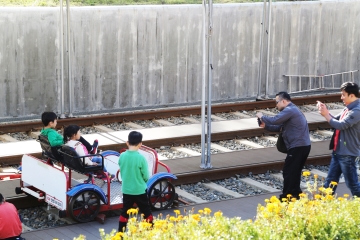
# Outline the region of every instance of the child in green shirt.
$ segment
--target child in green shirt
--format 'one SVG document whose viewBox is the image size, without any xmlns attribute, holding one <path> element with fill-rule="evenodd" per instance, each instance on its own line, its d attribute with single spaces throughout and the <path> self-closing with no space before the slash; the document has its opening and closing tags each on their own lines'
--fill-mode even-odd
<svg viewBox="0 0 360 240">
<path fill-rule="evenodd" d="M 122 180 L 123 203 L 123 207 L 122 212 L 119 219 L 119 226 L 118 231 L 121 232 L 125 231 L 129 216 L 128 211 L 136 203 L 139 209 L 144 215 L 145 220 L 152 224 L 153 217 L 151 212 L 151 208 L 149 202 L 146 191 L 147 187 L 147 182 L 149 178 L 148 167 L 147 161 L 144 156 L 139 153 L 138 151 L 142 144 L 142 133 L 135 131 L 129 132 L 128 140 L 126 143 L 129 149 L 125 152 L 120 155 L 119 162 L 120 172 Z"/>
</svg>

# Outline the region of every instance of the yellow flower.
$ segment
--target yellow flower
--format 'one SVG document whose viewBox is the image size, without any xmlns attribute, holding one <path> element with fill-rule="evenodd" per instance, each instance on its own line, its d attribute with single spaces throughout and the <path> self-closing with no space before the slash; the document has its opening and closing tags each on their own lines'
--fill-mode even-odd
<svg viewBox="0 0 360 240">
<path fill-rule="evenodd" d="M 202 210 L 197 211 L 201 214 L 205 211 Z"/>
<path fill-rule="evenodd" d="M 138 209 L 137 209 L 132 208 L 128 210 L 127 213 L 127 214 L 131 215 L 129 214 L 137 214 L 138 213 Z"/>
<path fill-rule="evenodd" d="M 194 214 L 193 216 L 192 214 L 192 219 L 197 220 L 195 221 L 200 221 L 200 215 L 198 214 Z"/>
<path fill-rule="evenodd" d="M 313 197 L 315 197 L 315 199 L 321 199 L 321 195 L 317 194 Z"/>
<path fill-rule="evenodd" d="M 270 202 L 269 199 L 265 199 L 265 202 L 268 203 Z"/>
<path fill-rule="evenodd" d="M 176 215 L 180 215 L 180 210 L 174 210 L 174 212 Z"/>
<path fill-rule="evenodd" d="M 272 203 L 277 202 L 279 202 L 279 200 L 276 196 L 272 196 L 270 199 L 271 204 Z"/>
<path fill-rule="evenodd" d="M 210 214 L 211 213 L 211 209 L 207 208 L 204 208 L 204 213 L 206 214 Z"/>
<path fill-rule="evenodd" d="M 176 221 L 176 218 L 172 216 L 168 219 L 172 222 Z"/>
<path fill-rule="evenodd" d="M 221 217 L 223 213 L 220 211 L 216 212 L 214 214 L 215 217 Z"/>
<path fill-rule="evenodd" d="M 302 197 L 306 197 L 306 194 L 305 193 L 301 193 L 300 192 L 299 197 L 304 198 Z"/>
<path fill-rule="evenodd" d="M 318 174 L 316 174 L 313 176 L 316 180 L 318 178 Z"/>
<path fill-rule="evenodd" d="M 344 197 L 347 198 L 349 197 L 349 194 L 344 194 Z"/>
<path fill-rule="evenodd" d="M 291 198 L 291 201 L 294 202 L 298 199 L 295 198 Z"/>
<path fill-rule="evenodd" d="M 285 198 L 280 199 L 284 202 L 288 202 L 288 200 L 289 199 Z"/>
<path fill-rule="evenodd" d="M 287 198 L 291 198 L 293 196 L 291 194 L 287 194 Z"/>
<path fill-rule="evenodd" d="M 333 182 L 332 180 L 330 184 L 334 186 L 336 186 L 338 183 L 334 181 Z"/>
<path fill-rule="evenodd" d="M 306 171 L 301 174 L 305 177 L 306 177 L 311 175 L 312 174 L 308 171 Z"/>
</svg>

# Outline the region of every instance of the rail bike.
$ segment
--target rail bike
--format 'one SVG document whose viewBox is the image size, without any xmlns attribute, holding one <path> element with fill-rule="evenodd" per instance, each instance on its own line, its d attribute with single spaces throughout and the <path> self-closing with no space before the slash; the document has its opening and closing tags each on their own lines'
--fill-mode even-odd
<svg viewBox="0 0 360 240">
<path fill-rule="evenodd" d="M 75 220 L 79 222 L 86 222 L 94 220 L 100 213 L 112 210 L 121 209 L 123 206 L 123 199 L 121 189 L 121 178 L 118 164 L 118 160 L 121 153 L 112 150 L 104 151 L 99 154 L 93 154 L 85 156 L 79 156 L 74 149 L 68 146 L 64 145 L 60 147 L 51 147 L 46 136 L 40 135 L 37 141 L 41 144 L 43 159 L 39 159 L 30 155 L 23 155 L 22 160 L 22 168 L 20 186 L 15 189 L 17 194 L 24 193 L 35 197 L 41 201 L 43 201 L 59 210 L 59 217 L 65 217 L 70 216 Z M 172 205 L 177 196 L 175 189 L 171 181 L 177 177 L 170 173 L 170 169 L 163 163 L 158 160 L 156 151 L 146 146 L 142 146 L 139 151 L 145 158 L 148 164 L 149 174 L 150 177 L 147 183 L 147 192 L 151 207 L 156 210 L 166 209 Z M 91 177 L 92 181 L 88 183 L 84 183 L 84 178 L 98 171 L 102 171 L 105 165 L 109 175 L 106 173 L 107 180 L 103 180 Z M 101 165 L 93 166 L 85 165 L 85 157 L 91 157 L 94 156 L 100 156 L 103 160 Z M 110 180 L 109 173 L 116 176 L 115 182 Z M 158 172 L 159 167 L 163 167 L 167 172 Z M 104 213 L 102 217 L 104 222 Z"/>
</svg>

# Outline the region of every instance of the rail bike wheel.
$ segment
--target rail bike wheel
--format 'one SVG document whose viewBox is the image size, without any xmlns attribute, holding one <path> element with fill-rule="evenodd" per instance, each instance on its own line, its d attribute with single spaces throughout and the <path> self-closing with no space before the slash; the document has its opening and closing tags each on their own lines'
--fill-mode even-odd
<svg viewBox="0 0 360 240">
<path fill-rule="evenodd" d="M 91 221 L 92 220 L 98 215 L 100 208 L 100 198 L 98 194 L 96 192 L 92 191 L 84 191 L 78 193 L 71 198 L 69 202 L 69 212 L 72 218 L 77 221 L 82 223 Z"/>
<path fill-rule="evenodd" d="M 175 189 L 172 183 L 171 183 L 166 179 L 158 179 L 152 186 L 148 191 L 148 195 L 151 207 L 156 210 L 161 210 L 166 209 L 172 205 L 175 198 Z"/>
</svg>

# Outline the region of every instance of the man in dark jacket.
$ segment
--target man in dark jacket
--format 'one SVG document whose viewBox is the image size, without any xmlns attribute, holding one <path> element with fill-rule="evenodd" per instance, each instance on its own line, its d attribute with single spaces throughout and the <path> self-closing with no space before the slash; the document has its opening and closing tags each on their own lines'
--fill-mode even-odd
<svg viewBox="0 0 360 240">
<path fill-rule="evenodd" d="M 264 116 L 260 111 L 256 114 L 261 122 L 260 127 L 264 128 L 269 131 L 276 132 L 281 132 L 287 149 L 287 154 L 283 170 L 283 176 L 284 180 L 283 193 L 279 196 L 280 200 L 287 198 L 290 193 L 291 197 L 299 198 L 299 193 L 303 193 L 300 187 L 302 169 L 309 154 L 310 153 L 311 145 L 307 120 L 304 115 L 296 105 L 292 103 L 290 95 L 286 92 L 279 92 L 276 96 L 276 107 L 281 112 L 274 116 Z"/>
</svg>

